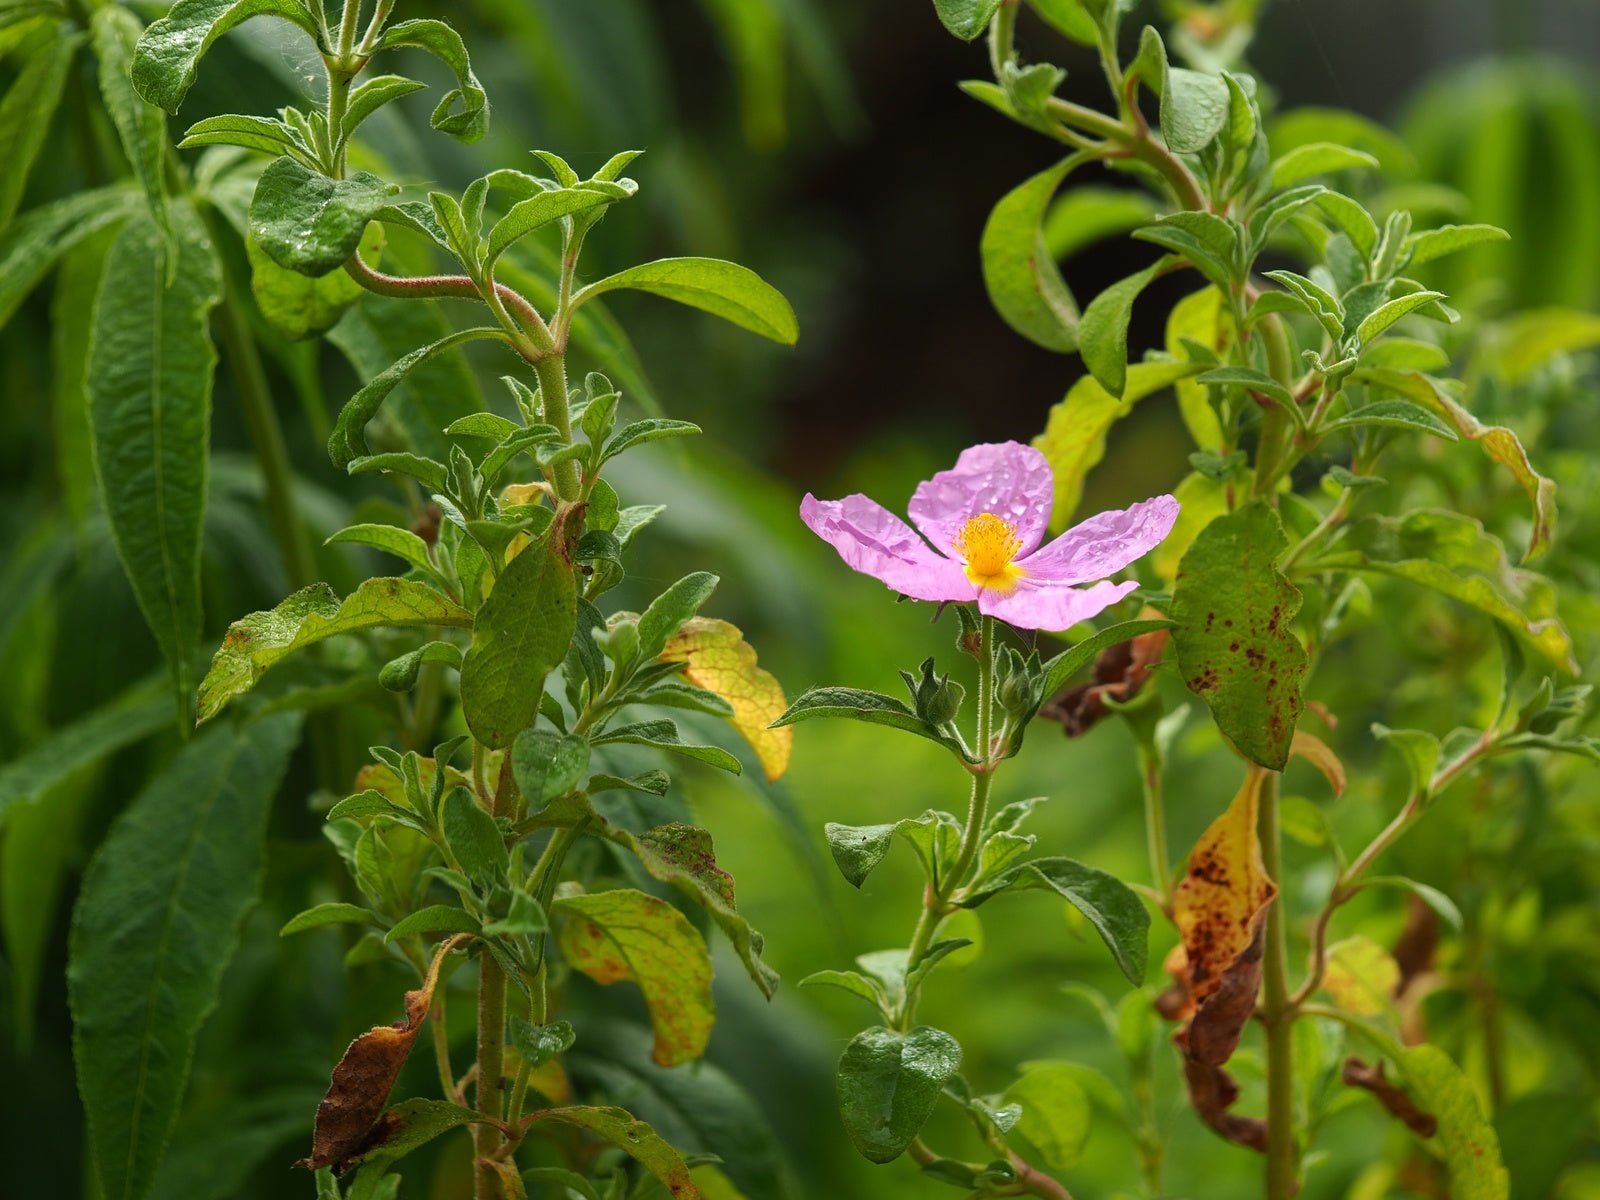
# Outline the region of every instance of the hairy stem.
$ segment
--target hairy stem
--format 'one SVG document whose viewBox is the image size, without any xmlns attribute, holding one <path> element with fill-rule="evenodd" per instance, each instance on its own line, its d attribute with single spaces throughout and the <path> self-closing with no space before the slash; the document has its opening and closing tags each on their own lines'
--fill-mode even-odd
<svg viewBox="0 0 1600 1200">
<path fill-rule="evenodd" d="M 501 1188 L 499 1174 L 484 1161 L 497 1150 L 502 1136 L 494 1126 L 503 1120 L 504 1039 L 506 982 L 504 972 L 492 954 L 485 951 L 480 954 L 480 977 L 478 999 L 477 1081 L 475 1091 L 476 1110 L 492 1123 L 474 1125 L 473 1132 L 477 1162 L 475 1200 L 501 1200 Z"/>
<path fill-rule="evenodd" d="M 1289 995 L 1287 976 L 1287 940 L 1284 885 L 1282 881 L 1277 772 L 1267 772 L 1262 781 L 1259 803 L 1259 835 L 1265 872 L 1278 884 L 1279 892 L 1267 911 L 1263 965 L 1262 1019 L 1266 1032 L 1267 1074 L 1267 1200 L 1290 1200 L 1298 1191 L 1298 1152 L 1294 1136 L 1292 1037 L 1294 1007 Z"/>
<path fill-rule="evenodd" d="M 443 275 L 408 277 L 390 275 L 372 268 L 356 253 L 344 265 L 346 273 L 364 288 L 376 294 L 399 298 L 447 298 L 484 300 L 477 285 L 468 275 Z M 518 342 L 517 349 L 530 361 L 553 350 L 554 341 L 546 324 L 529 301 L 514 289 L 495 282 L 494 294 L 510 313 L 514 314 L 516 328 L 510 331 L 532 341 L 531 349 Z"/>
<path fill-rule="evenodd" d="M 558 430 L 564 442 L 571 442 L 572 432 L 564 354 L 554 352 L 532 363 L 539 382 L 543 418 Z M 551 481 L 559 497 L 566 502 L 580 499 L 580 470 L 576 461 L 569 460 L 556 464 Z"/>
<path fill-rule="evenodd" d="M 1139 761 L 1141 775 L 1148 854 L 1153 883 L 1162 912 L 1170 917 L 1172 909 L 1172 871 L 1168 848 L 1162 789 L 1161 764 L 1156 751 L 1140 742 Z"/>
</svg>

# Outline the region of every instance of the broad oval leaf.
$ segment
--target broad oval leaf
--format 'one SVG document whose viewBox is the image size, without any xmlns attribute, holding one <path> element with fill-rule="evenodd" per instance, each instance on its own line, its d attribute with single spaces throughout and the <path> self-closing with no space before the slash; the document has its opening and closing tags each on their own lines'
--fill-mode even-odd
<svg viewBox="0 0 1600 1200">
<path fill-rule="evenodd" d="M 786 772 L 792 745 L 792 729 L 771 727 L 787 706 L 782 686 L 772 674 L 759 666 L 755 650 L 746 642 L 740 630 L 728 622 L 693 616 L 667 642 L 661 656 L 664 661 L 684 663 L 683 679 L 726 700 L 733 709 L 729 721 L 754 748 L 768 780 L 773 782 Z"/>
<path fill-rule="evenodd" d="M 144 99 L 169 112 L 176 112 L 195 79 L 198 63 L 217 38 L 244 21 L 256 16 L 275 16 L 292 22 L 320 43 L 317 20 L 303 0 L 177 0 L 164 17 L 149 25 L 137 44 L 131 70 L 133 86 Z"/>
<path fill-rule="evenodd" d="M 949 32 L 965 41 L 972 41 L 984 32 L 1003 0 L 934 0 L 934 7 L 940 21 Z"/>
<path fill-rule="evenodd" d="M 574 296 L 573 307 L 603 293 L 621 289 L 640 290 L 709 312 L 745 329 L 782 344 L 791 345 L 798 340 L 798 325 L 792 308 L 782 294 L 748 268 L 719 259 L 688 257 L 664 259 L 636 266 L 590 284 Z"/>
<path fill-rule="evenodd" d="M 959 1069 L 962 1051 L 953 1036 L 925 1025 L 904 1033 L 880 1026 L 861 1031 L 848 1045 L 839 1062 L 836 1085 L 841 1117 L 851 1142 L 868 1161 L 885 1164 L 901 1155 L 925 1124 L 943 1088 Z"/>
<path fill-rule="evenodd" d="M 359 172 L 346 179 L 335 180 L 312 171 L 290 157 L 275 159 L 261 174 L 249 210 L 250 235 L 277 265 L 307 276 L 320 277 L 341 267 L 356 251 L 368 226 L 399 188 L 368 172 Z"/>
<path fill-rule="evenodd" d="M 93 448 L 102 505 L 109 519 L 119 555 L 146 620 L 168 664 L 185 723 L 194 683 L 194 650 L 201 630 L 200 555 L 208 470 L 212 378 L 217 356 L 210 337 L 209 314 L 221 297 L 221 267 L 194 209 L 184 205 L 172 209 L 172 243 L 152 219 L 143 216 L 122 229 L 109 255 L 96 304 L 87 375 Z"/>
<path fill-rule="evenodd" d="M 250 614 L 231 625 L 198 691 L 198 721 L 208 720 L 232 699 L 248 691 L 268 669 L 298 649 L 338 634 L 380 627 L 446 626 L 471 627 L 472 615 L 437 590 L 423 583 L 403 578 L 369 578 L 341 602 L 327 584 L 315 584 L 288 597 L 272 610 Z"/>
<path fill-rule="evenodd" d="M 1182 558 L 1173 597 L 1174 637 L 1180 671 L 1190 689 L 1206 701 L 1220 730 L 1246 758 L 1276 771 L 1286 765 L 1302 704 L 1299 684 L 1308 664 L 1304 650 L 1288 628 L 1301 605 L 1301 595 L 1276 568 L 1276 561 L 1288 544 L 1276 512 L 1256 501 L 1210 523 Z"/>
<path fill-rule="evenodd" d="M 600 984 L 634 981 L 644 994 L 655 1036 L 652 1057 L 659 1066 L 674 1066 L 702 1056 L 714 1021 L 715 1007 L 710 988 L 713 967 L 702 936 L 675 907 L 663 900 L 632 889 L 617 890 L 557 899 L 551 906 L 552 915 L 564 918 L 559 927 L 559 942 L 569 964 Z"/>
<path fill-rule="evenodd" d="M 1077 348 L 1079 311 L 1043 235 L 1044 216 L 1060 183 L 1080 160 L 1074 155 L 1014 188 L 996 204 L 983 229 L 980 250 L 985 285 L 995 309 L 1013 330 L 1046 349 L 1069 353 Z"/>
<path fill-rule="evenodd" d="M 300 718 L 286 713 L 237 728 L 219 727 L 197 738 L 181 751 L 117 820 L 88 869 L 72 922 L 68 976 L 79 1087 L 86 1108 L 95 1162 L 107 1200 L 139 1200 L 149 1192 L 182 1100 L 199 1028 L 216 1003 L 221 978 L 233 954 L 241 922 L 256 899 L 264 864 L 267 813 L 299 734 Z"/>
<path fill-rule="evenodd" d="M 1004 1093 L 1003 1102 L 1021 1105 L 1022 1112 L 1016 1128 L 1039 1152 L 1046 1165 L 1056 1170 L 1067 1170 L 1076 1165 L 1087 1143 L 1092 1123 L 1092 1111 L 1088 1094 L 1080 1082 L 1079 1065 L 1069 1063 L 1033 1062 L 1025 1065 L 1022 1074 Z"/>
</svg>

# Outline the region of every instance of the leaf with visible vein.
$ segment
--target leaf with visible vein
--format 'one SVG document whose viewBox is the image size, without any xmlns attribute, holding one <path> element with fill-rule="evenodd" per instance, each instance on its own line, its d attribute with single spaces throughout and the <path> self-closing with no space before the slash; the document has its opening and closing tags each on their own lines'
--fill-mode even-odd
<svg viewBox="0 0 1600 1200">
<path fill-rule="evenodd" d="M 0 174 L 0 231 L 8 227 L 18 207 L 33 164 L 42 148 L 63 92 L 70 64 L 83 39 L 81 35 L 64 34 L 31 55 L 0 102 Z"/>
</svg>

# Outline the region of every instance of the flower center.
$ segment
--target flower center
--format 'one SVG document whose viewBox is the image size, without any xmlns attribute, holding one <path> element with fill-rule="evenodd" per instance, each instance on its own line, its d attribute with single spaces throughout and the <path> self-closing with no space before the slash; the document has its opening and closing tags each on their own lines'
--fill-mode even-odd
<svg viewBox="0 0 1600 1200">
<path fill-rule="evenodd" d="M 1014 588 L 1017 579 L 1025 577 L 1026 572 L 1013 561 L 1021 546 L 1015 525 L 990 512 L 984 512 L 968 519 L 957 533 L 952 545 L 965 561 L 965 572 L 969 580 L 977 585 L 1008 593 Z"/>
</svg>

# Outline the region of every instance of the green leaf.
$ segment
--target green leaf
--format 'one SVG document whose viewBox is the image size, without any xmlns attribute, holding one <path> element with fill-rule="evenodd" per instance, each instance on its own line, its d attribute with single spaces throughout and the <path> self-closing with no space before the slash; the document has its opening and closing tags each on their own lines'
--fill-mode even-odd
<svg viewBox="0 0 1600 1200">
<path fill-rule="evenodd" d="M 335 180 L 314 172 L 288 156 L 274 160 L 260 176 L 249 211 L 250 236 L 273 261 L 284 268 L 313 277 L 324 276 L 340 267 L 355 253 L 369 224 L 399 188 L 368 172 L 358 172 L 347 179 Z"/>
<path fill-rule="evenodd" d="M 57 37 L 30 55 L 0 103 L 0 162 L 6 165 L 0 175 L 0 230 L 6 229 L 16 212 L 33 164 L 43 146 L 62 95 L 71 62 L 83 40 L 81 36 L 69 34 Z"/>
<path fill-rule="evenodd" d="M 1506 1200 L 1511 1195 L 1509 1177 L 1502 1163 L 1499 1141 L 1492 1124 L 1484 1116 L 1472 1084 L 1444 1052 L 1431 1045 L 1404 1047 L 1396 1061 L 1420 1106 L 1438 1120 L 1437 1140 L 1450 1175 L 1450 1195 L 1456 1200 Z"/>
<path fill-rule="evenodd" d="M 375 46 L 375 51 L 412 47 L 424 50 L 443 61 L 456 76 L 457 86 L 440 100 L 430 118 L 432 127 L 468 144 L 480 140 L 487 131 L 490 111 L 486 95 L 472 70 L 465 46 L 459 34 L 445 22 L 432 19 L 403 21 L 387 28 Z"/>
<path fill-rule="evenodd" d="M 346 142 L 361 124 L 382 107 L 427 86 L 422 82 L 397 75 L 390 74 L 372 77 L 351 91 L 339 134 Z"/>
<path fill-rule="evenodd" d="M 463 659 L 460 684 L 463 714 L 476 739 L 493 748 L 505 748 L 537 718 L 546 676 L 564 660 L 576 626 L 577 588 L 566 523 L 559 519 L 544 539 L 521 550 L 502 571 L 475 617 L 472 645 Z"/>
<path fill-rule="evenodd" d="M 1119 399 L 1093 378 L 1080 378 L 1061 401 L 1051 408 L 1044 431 L 1033 440 L 1033 445 L 1044 453 L 1052 471 L 1055 484 L 1050 527 L 1058 532 L 1068 525 L 1077 509 L 1087 475 L 1104 458 L 1107 436 L 1112 426 L 1132 411 L 1134 404 L 1206 369 L 1207 363 L 1186 361 L 1158 361 L 1128 366 Z"/>
<path fill-rule="evenodd" d="M 317 905 L 296 915 L 279 930 L 280 937 L 333 924 L 376 924 L 376 919 L 372 912 L 357 905 L 340 902 L 330 902 Z"/>
<path fill-rule="evenodd" d="M 95 10 L 91 19 L 92 42 L 98 65 L 98 79 L 101 96 L 111 117 L 126 156 L 145 193 L 152 213 L 164 224 L 166 203 L 163 168 L 167 144 L 165 116 L 160 108 L 144 101 L 133 89 L 129 74 L 135 47 L 143 28 L 141 21 L 126 8 L 110 5 Z"/>
<path fill-rule="evenodd" d="M 691 422 L 665 419 L 648 419 L 631 423 L 620 430 L 605 444 L 601 457 L 602 464 L 636 445 L 666 438 L 696 435 L 701 432 L 701 428 Z"/>
<path fill-rule="evenodd" d="M 1369 877 L 1362 881 L 1361 887 L 1388 887 L 1407 891 L 1415 895 L 1448 924 L 1455 933 L 1460 934 L 1464 927 L 1464 919 L 1459 908 L 1451 898 L 1438 889 L 1416 880 L 1401 876 L 1386 875 Z"/>
<path fill-rule="evenodd" d="M 1343 338 L 1344 309 L 1337 299 L 1310 279 L 1289 271 L 1277 270 L 1265 272 L 1265 277 L 1276 281 L 1301 303 L 1309 313 L 1315 317 L 1336 344 Z"/>
<path fill-rule="evenodd" d="M 131 70 L 133 86 L 144 99 L 169 112 L 176 112 L 195 79 L 198 63 L 217 38 L 249 18 L 262 15 L 280 17 L 295 24 L 320 43 L 317 20 L 302 0 L 177 0 L 164 17 L 149 26 L 137 44 Z"/>
<path fill-rule="evenodd" d="M 367 424 L 377 413 L 386 399 L 405 379 L 410 372 L 445 351 L 474 340 L 491 339 L 506 341 L 505 332 L 498 327 L 479 327 L 455 332 L 428 345 L 413 350 L 376 375 L 347 402 L 337 418 L 329 443 L 329 455 L 336 466 L 347 469 L 350 462 L 368 453 L 364 430 Z"/>
<path fill-rule="evenodd" d="M 1085 365 L 1095 380 L 1113 398 L 1122 398 L 1128 374 L 1127 336 L 1133 303 L 1148 284 L 1166 268 L 1164 259 L 1104 289 L 1084 310 L 1078 332 L 1081 354 Z"/>
<path fill-rule="evenodd" d="M 221 978 L 235 950 L 243 917 L 256 900 L 264 864 L 267 815 L 300 731 L 298 715 L 278 715 L 241 728 L 218 727 L 195 739 L 167 765 L 115 823 L 86 872 L 70 935 L 68 976 L 79 1090 L 87 1110 L 90 1142 L 103 1191 L 108 1200 L 138 1200 L 148 1193 L 181 1103 L 200 1026 L 216 1003 Z"/>
<path fill-rule="evenodd" d="M 613 198 L 603 193 L 580 188 L 543 191 L 517 203 L 491 229 L 483 265 L 486 270 L 491 268 L 502 254 L 524 236 L 549 223 L 582 211 L 608 205 Z"/>
<path fill-rule="evenodd" d="M 780 344 L 792 345 L 798 340 L 798 327 L 792 308 L 782 294 L 747 268 L 722 260 L 707 258 L 670 258 L 639 265 L 597 281 L 581 289 L 573 298 L 573 308 L 603 293 L 623 289 L 638 290 L 661 296 L 710 313 Z"/>
<path fill-rule="evenodd" d="M 273 328 L 291 340 L 313 337 L 330 330 L 365 292 L 344 270 L 337 268 L 327 274 L 313 277 L 281 267 L 250 237 L 245 237 L 246 249 L 251 271 L 251 291 L 263 316 Z M 365 259 L 372 261 L 383 246 L 382 226 L 370 225 L 360 244 Z"/>
<path fill-rule="evenodd" d="M 171 725 L 172 715 L 170 696 L 147 684 L 139 684 L 97 709 L 91 711 L 50 734 L 39 743 L 0 766 L 0 826 L 12 806 L 37 800 L 76 772 Z"/>
<path fill-rule="evenodd" d="M 1313 202 L 1331 219 L 1336 227 L 1346 234 L 1364 259 L 1370 259 L 1380 234 L 1372 217 L 1360 203 L 1338 192 L 1324 191 L 1316 196 Z"/>
<path fill-rule="evenodd" d="M 1000 6 L 1001 0 L 934 0 L 934 7 L 940 21 L 949 32 L 962 40 L 971 41 L 984 33 L 995 13 Z"/>
<path fill-rule="evenodd" d="M 479 934 L 480 923 L 460 907 L 440 904 L 426 907 L 403 918 L 384 934 L 384 943 L 391 943 L 404 937 L 437 932 Z M 465 796 L 464 792 L 458 789 L 452 795 Z M 451 840 L 452 851 L 457 849 L 455 841 Z M 464 803 L 473 805 L 469 797 Z M 445 821 L 449 820 L 449 807 Z"/>
<path fill-rule="evenodd" d="M 224 114 L 200 120 L 188 129 L 177 147 L 183 149 L 213 145 L 237 146 L 277 157 L 287 154 L 305 156 L 305 150 L 295 130 L 282 120 L 239 114 Z"/>
<path fill-rule="evenodd" d="M 1122 188 L 1091 185 L 1081 185 L 1073 188 L 1053 202 L 1044 218 L 1041 234 L 1048 254 L 1058 261 L 1108 237 L 1133 230 L 1154 220 L 1158 210 L 1153 198 L 1143 193 Z"/>
<path fill-rule="evenodd" d="M 1069 353 L 1078 347 L 1079 310 L 1063 279 L 1042 229 L 1046 211 L 1063 179 L 1081 160 L 1074 155 L 1019 185 L 996 204 L 984 227 L 980 245 L 984 282 L 994 307 L 1013 330 L 1046 349 Z"/>
<path fill-rule="evenodd" d="M 1142 983 L 1147 963 L 1149 915 L 1142 901 L 1126 884 L 1107 873 L 1067 858 L 1049 857 L 1017 865 L 983 882 L 979 889 L 959 901 L 965 907 L 976 907 L 1006 890 L 1052 890 L 1068 901 L 1094 926 L 1126 977 L 1136 986 Z"/>
<path fill-rule="evenodd" d="M 1122 622 L 1098 631 L 1047 661 L 1043 667 L 1041 694 L 1048 699 L 1057 695 L 1083 669 L 1090 665 L 1103 650 L 1149 632 L 1171 627 L 1172 622 L 1165 619 L 1147 618 Z"/>
<path fill-rule="evenodd" d="M 639 619 L 639 659 L 646 662 L 657 659 L 664 651 L 667 643 L 707 601 L 719 582 L 718 577 L 707 572 L 696 572 L 678 580 L 651 602 Z"/>
<path fill-rule="evenodd" d="M 1373 426 L 1403 428 L 1426 433 L 1452 441 L 1458 440 L 1457 433 L 1431 412 L 1411 402 L 1399 400 L 1378 400 L 1352 410 L 1346 415 L 1322 427 L 1325 432 Z"/>
<path fill-rule="evenodd" d="M 675 821 L 635 836 L 617 827 L 610 830 L 610 837 L 633 850 L 652 877 L 675 886 L 696 902 L 723 931 L 738 954 L 750 976 L 769 1000 L 775 994 L 779 976 L 763 959 L 764 939 L 736 909 L 733 877 L 717 865 L 710 832 L 696 826 Z"/>
<path fill-rule="evenodd" d="M 1511 237 L 1505 230 L 1490 224 L 1451 224 L 1413 234 L 1405 239 L 1400 266 L 1419 266 L 1464 249 L 1487 243 L 1507 240 Z"/>
<path fill-rule="evenodd" d="M 637 1120 L 623 1108 L 576 1105 L 568 1105 L 539 1111 L 530 1115 L 533 1121 L 552 1120 L 584 1129 L 613 1143 L 651 1172 L 666 1188 L 673 1200 L 686 1200 L 698 1194 L 693 1178 L 681 1155 L 666 1142 L 647 1123 Z"/>
<path fill-rule="evenodd" d="M 472 626 L 472 615 L 427 584 L 401 578 L 369 578 L 341 602 L 327 584 L 315 584 L 291 595 L 272 610 L 251 614 L 231 624 L 198 691 L 198 721 L 207 721 L 232 699 L 250 690 L 267 670 L 296 650 L 338 634 L 382 627 L 447 626 L 465 628 Z"/>
<path fill-rule="evenodd" d="M 1190 690 L 1205 699 L 1221 732 L 1247 758 L 1275 771 L 1284 768 L 1302 705 L 1299 687 L 1307 666 L 1306 653 L 1288 627 L 1301 605 L 1301 595 L 1277 570 L 1275 563 L 1288 544 L 1276 512 L 1256 501 L 1212 522 L 1197 538 L 1180 563 L 1173 600 L 1174 634 L 1180 671 Z"/>
<path fill-rule="evenodd" d="M 1217 75 L 1168 66 L 1161 91 L 1159 114 L 1160 128 L 1169 148 L 1178 152 L 1197 152 L 1209 145 L 1225 127 L 1229 112 L 1229 91 L 1223 79 Z"/>
<path fill-rule="evenodd" d="M 456 787 L 445 796 L 440 809 L 440 824 L 446 841 L 464 873 L 477 882 L 488 883 L 504 879 L 509 866 L 509 859 L 504 837 L 497 822 L 474 798 L 466 788 Z"/>
<path fill-rule="evenodd" d="M 773 727 L 784 727 L 801 721 L 822 718 L 846 718 L 900 729 L 943 745 L 945 740 L 903 702 L 886 694 L 843 687 L 813 688 L 796 699 L 784 713 L 773 723 Z"/>
<path fill-rule="evenodd" d="M 1442 755 L 1442 747 L 1438 737 L 1425 731 L 1412 729 L 1392 729 L 1375 722 L 1370 728 L 1375 738 L 1387 742 L 1397 750 L 1405 761 L 1411 778 L 1413 790 L 1426 801 L 1433 789 L 1433 780 Z"/>
<path fill-rule="evenodd" d="M 1404 316 L 1433 302 L 1445 298 L 1443 293 L 1423 290 L 1398 297 L 1381 305 L 1360 322 L 1356 332 L 1358 340 L 1363 343 L 1369 342 Z"/>
<path fill-rule="evenodd" d="M 892 1161 L 905 1151 L 927 1120 L 945 1084 L 956 1074 L 961 1062 L 961 1047 L 948 1033 L 924 1025 L 903 1033 L 880 1026 L 861 1031 L 848 1045 L 838 1064 L 837 1094 L 841 1117 L 851 1142 L 864 1157 L 877 1164 Z"/>
<path fill-rule="evenodd" d="M 384 1136 L 377 1146 L 346 1159 L 344 1165 L 346 1171 L 358 1165 L 364 1168 L 361 1174 L 379 1174 L 384 1167 L 446 1132 L 479 1120 L 480 1113 L 446 1101 L 415 1097 L 393 1106 L 382 1115 L 380 1128 Z M 359 1182 L 347 1194 L 348 1200 L 357 1200 Z"/>
<path fill-rule="evenodd" d="M 1521 381 L 1554 359 L 1591 348 L 1600 343 L 1600 315 L 1571 309 L 1546 307 L 1519 313 L 1496 326 L 1479 351 L 1481 365 L 1514 383 Z M 0 282 L 0 319 L 5 316 L 4 282 Z M 0 262 L 6 261 L 0 252 Z M 0 281 L 6 277 L 0 272 Z"/>
<path fill-rule="evenodd" d="M 946 882 L 945 876 L 957 857 L 961 829 L 950 815 L 930 810 L 920 816 L 885 824 L 857 827 L 830 822 L 825 825 L 825 834 L 831 854 L 841 873 L 852 886 L 860 888 L 868 876 L 886 856 L 895 836 L 904 837 L 916 850 L 930 882 L 936 887 Z"/>
<path fill-rule="evenodd" d="M 216 360 L 207 317 L 221 295 L 221 268 L 197 215 L 185 204 L 172 208 L 173 251 L 155 222 L 144 216 L 122 229 L 110 253 L 97 299 L 87 375 L 94 456 L 102 506 L 110 521 L 117 551 L 143 613 L 169 667 L 180 710 L 187 722 L 194 682 L 194 648 L 201 632 L 200 555 L 207 484 L 212 375 Z"/>
<path fill-rule="evenodd" d="M 430 574 L 435 573 L 426 542 L 411 530 L 383 524 L 358 524 L 338 531 L 326 539 L 325 544 L 356 544 L 369 546 L 400 558 L 413 566 Z"/>
<path fill-rule="evenodd" d="M 712 970 L 709 954 L 701 935 L 675 907 L 663 900 L 632 889 L 558 898 L 551 906 L 552 915 L 564 918 L 559 928 L 559 943 L 569 964 L 600 984 L 633 980 L 644 994 L 655 1036 L 652 1057 L 659 1066 L 674 1066 L 702 1056 L 714 1021 L 715 1008 L 710 989 Z"/>
<path fill-rule="evenodd" d="M 742 774 L 742 766 L 736 757 L 719 747 L 690 744 L 682 741 L 674 721 L 659 719 L 615 727 L 592 739 L 594 744 L 637 744 L 661 749 L 705 763 L 736 775 Z"/>
<path fill-rule="evenodd" d="M 1368 153 L 1332 142 L 1313 142 L 1294 147 L 1273 161 L 1270 174 L 1272 189 L 1279 190 L 1311 178 L 1344 170 L 1365 170 L 1379 168 L 1379 161 Z"/>
<path fill-rule="evenodd" d="M 1133 237 L 1159 245 L 1185 258 L 1213 284 L 1225 290 L 1230 288 L 1243 269 L 1242 229 L 1231 221 L 1206 212 L 1182 211 L 1159 217 L 1156 223 L 1136 231 Z"/>
<path fill-rule="evenodd" d="M 1026 1065 L 1020 1077 L 1004 1093 L 1003 1102 L 1021 1105 L 1022 1114 L 1016 1128 L 1038 1151 L 1045 1165 L 1056 1170 L 1069 1170 L 1077 1164 L 1087 1143 L 1092 1123 L 1092 1112 L 1088 1095 L 1080 1082 L 1077 1064 L 1041 1062 L 1031 1062 Z"/>
<path fill-rule="evenodd" d="M 519 790 L 532 812 L 542 811 L 552 800 L 577 788 L 589 766 L 589 743 L 581 737 L 564 737 L 549 730 L 529 729 L 518 735 L 512 748 L 512 770 Z"/>
<path fill-rule="evenodd" d="M 1292 406 L 1294 401 L 1289 389 L 1262 371 L 1245 367 L 1225 367 L 1211 370 L 1197 377 L 1195 383 L 1211 386 L 1239 386 L 1270 397 L 1286 406 Z"/>
</svg>

